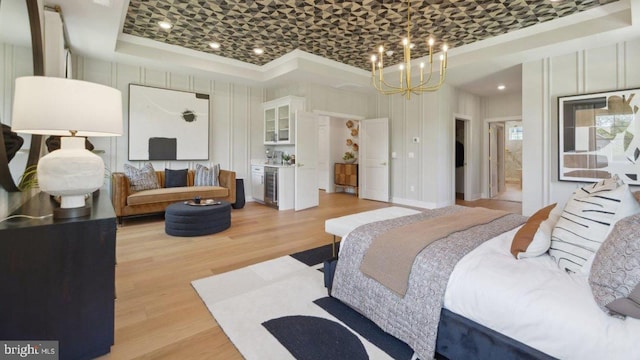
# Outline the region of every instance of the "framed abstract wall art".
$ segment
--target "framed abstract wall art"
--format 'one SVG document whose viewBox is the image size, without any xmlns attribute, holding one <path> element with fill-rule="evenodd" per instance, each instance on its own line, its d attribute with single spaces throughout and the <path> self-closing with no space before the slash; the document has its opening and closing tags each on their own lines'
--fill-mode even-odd
<svg viewBox="0 0 640 360">
<path fill-rule="evenodd" d="M 209 95 L 205 94 L 129 84 L 129 160 L 209 160 Z"/>
<path fill-rule="evenodd" d="M 589 94 L 559 97 L 558 102 L 559 150 L 559 181 L 593 182 L 617 175 L 627 184 L 640 186 L 640 89 L 623 90 Z"/>
</svg>

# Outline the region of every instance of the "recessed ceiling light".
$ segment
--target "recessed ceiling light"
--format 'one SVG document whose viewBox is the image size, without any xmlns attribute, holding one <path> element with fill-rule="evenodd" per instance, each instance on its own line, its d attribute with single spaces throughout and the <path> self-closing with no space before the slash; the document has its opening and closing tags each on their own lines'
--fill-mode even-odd
<svg viewBox="0 0 640 360">
<path fill-rule="evenodd" d="M 168 22 L 164 21 L 161 21 L 157 23 L 161 28 L 167 30 L 172 28 L 172 24 Z"/>
<path fill-rule="evenodd" d="M 498 85 L 497 89 L 501 91 L 506 89 L 506 86 L 502 84 L 501 84 L 499 85 Z"/>
<path fill-rule="evenodd" d="M 209 46 L 213 49 L 219 49 L 221 46 L 221 44 L 217 42 L 213 42 L 209 43 Z"/>
<path fill-rule="evenodd" d="M 253 50 L 255 54 L 260 55 L 264 53 L 264 50 L 261 48 L 254 48 Z"/>
</svg>

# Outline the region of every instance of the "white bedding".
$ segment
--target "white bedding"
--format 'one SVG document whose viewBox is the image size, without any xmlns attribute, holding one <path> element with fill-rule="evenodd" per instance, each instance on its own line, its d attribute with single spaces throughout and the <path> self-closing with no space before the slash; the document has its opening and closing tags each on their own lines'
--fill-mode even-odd
<svg viewBox="0 0 640 360">
<path fill-rule="evenodd" d="M 586 275 L 570 275 L 559 269 L 548 255 L 520 260 L 516 260 L 509 252 L 511 241 L 517 228 L 485 243 L 464 257 L 456 266 L 449 281 L 444 303 L 447 309 L 559 359 L 640 359 L 640 320 L 629 318 L 623 320 L 606 315 L 594 301 Z"/>
</svg>

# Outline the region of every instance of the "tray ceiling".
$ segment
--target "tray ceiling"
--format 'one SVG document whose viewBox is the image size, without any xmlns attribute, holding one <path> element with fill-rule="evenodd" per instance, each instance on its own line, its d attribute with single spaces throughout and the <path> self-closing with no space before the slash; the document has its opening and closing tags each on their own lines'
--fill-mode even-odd
<svg viewBox="0 0 640 360">
<path fill-rule="evenodd" d="M 370 69 L 370 56 L 380 44 L 396 52 L 391 58 L 385 57 L 385 64 L 399 63 L 402 57 L 400 40 L 406 35 L 407 1 L 362 0 L 358 1 L 326 0 L 256 0 L 252 1 L 174 0 L 130 0 L 123 29 L 124 33 L 258 65 L 263 65 L 297 49 L 366 70 Z M 412 58 L 418 58 L 427 55 L 426 39 L 431 35 L 437 40 L 436 48 L 444 41 L 454 48 L 614 2 L 619 0 L 583 0 L 552 2 L 545 0 L 413 0 L 411 4 L 411 37 L 416 46 L 412 51 Z M 168 30 L 159 29 L 158 21 L 168 21 L 174 26 Z M 219 42 L 222 48 L 215 50 L 209 47 L 211 41 Z M 258 46 L 266 51 L 258 57 L 252 52 Z"/>
</svg>

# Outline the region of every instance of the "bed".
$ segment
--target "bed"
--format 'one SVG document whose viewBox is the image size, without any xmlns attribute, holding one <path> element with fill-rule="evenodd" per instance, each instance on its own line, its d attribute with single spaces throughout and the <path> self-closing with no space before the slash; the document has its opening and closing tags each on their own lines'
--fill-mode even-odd
<svg viewBox="0 0 640 360">
<path fill-rule="evenodd" d="M 340 244 L 340 256 L 333 280 L 332 295 L 364 315 L 386 331 L 408 344 L 420 359 L 432 358 L 436 353 L 447 358 L 506 358 L 615 359 L 640 359 L 640 319 L 607 314 L 594 299 L 588 271 L 572 273 L 560 269 L 556 260 L 546 252 L 538 256 L 516 259 L 511 252 L 512 240 L 527 219 L 517 215 L 505 215 L 484 224 L 457 231 L 427 246 L 418 254 L 412 267 L 406 291 L 402 294 L 364 273 L 365 254 L 375 237 L 412 224 L 431 219 L 465 219 L 459 205 L 386 220 L 378 221 L 360 226 L 344 237 Z M 460 247 L 471 237 L 469 248 L 451 266 L 434 254 Z M 626 225 L 626 232 L 640 234 L 640 214 Z M 435 275 L 423 269 L 438 268 Z M 632 213 L 640 212 L 640 206 L 636 203 Z M 571 200 L 584 200 L 574 194 Z"/>
</svg>

